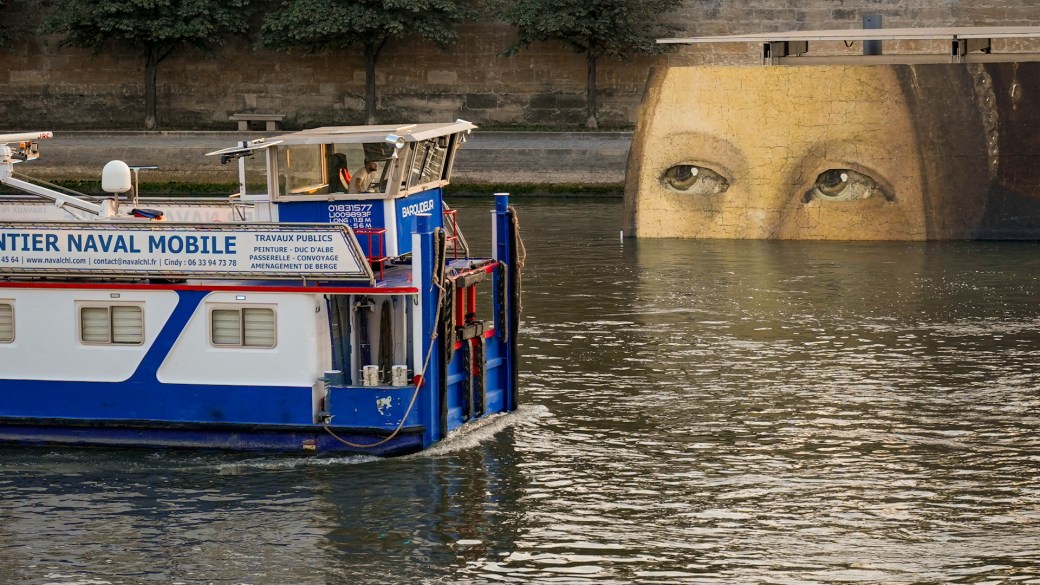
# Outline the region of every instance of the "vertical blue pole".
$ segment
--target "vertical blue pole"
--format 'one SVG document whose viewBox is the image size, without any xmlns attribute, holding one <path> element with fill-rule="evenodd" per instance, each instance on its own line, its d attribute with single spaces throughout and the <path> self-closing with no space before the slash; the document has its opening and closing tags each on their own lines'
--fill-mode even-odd
<svg viewBox="0 0 1040 585">
<path fill-rule="evenodd" d="M 496 220 L 495 231 L 496 237 L 494 254 L 496 259 L 503 262 L 510 262 L 510 257 L 509 239 L 508 234 L 511 227 L 508 216 L 508 194 L 504 193 L 496 193 Z"/>
<path fill-rule="evenodd" d="M 507 349 L 505 359 L 507 375 L 505 397 L 505 411 L 514 411 L 517 406 L 518 355 L 516 337 L 518 332 L 519 316 L 519 308 L 516 301 L 515 280 L 516 271 L 520 268 L 516 266 L 511 215 L 509 209 L 509 197 L 507 193 L 496 193 L 495 230 L 494 255 L 495 259 L 506 264 L 508 268 L 505 274 L 496 273 L 494 284 L 496 291 L 504 291 L 505 298 L 498 300 L 506 306 L 504 325 L 508 336 Z M 498 281 L 505 277 L 504 286 Z"/>
<path fill-rule="evenodd" d="M 418 401 L 420 410 L 420 419 L 424 427 L 423 436 L 423 448 L 428 447 L 441 438 L 443 431 L 440 427 L 440 385 L 441 353 L 436 346 L 431 350 L 431 333 L 437 326 L 439 293 L 433 281 L 435 255 L 432 223 L 430 214 L 416 214 L 416 230 L 413 236 L 413 280 L 419 291 L 421 328 L 421 359 L 425 360 L 429 354 L 429 362 L 424 373 Z M 443 341 L 438 339 L 432 343 L 436 345 Z M 423 363 L 419 362 L 415 367 L 422 368 Z"/>
</svg>

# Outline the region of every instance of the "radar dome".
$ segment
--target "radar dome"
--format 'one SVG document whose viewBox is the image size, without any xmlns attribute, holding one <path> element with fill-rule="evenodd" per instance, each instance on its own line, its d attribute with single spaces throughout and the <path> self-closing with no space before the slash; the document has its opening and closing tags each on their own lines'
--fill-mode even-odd
<svg viewBox="0 0 1040 585">
<path fill-rule="evenodd" d="M 109 193 L 126 193 L 132 189 L 132 185 L 131 172 L 129 167 L 125 162 L 118 160 L 109 161 L 103 168 L 102 173 L 102 191 Z"/>
</svg>

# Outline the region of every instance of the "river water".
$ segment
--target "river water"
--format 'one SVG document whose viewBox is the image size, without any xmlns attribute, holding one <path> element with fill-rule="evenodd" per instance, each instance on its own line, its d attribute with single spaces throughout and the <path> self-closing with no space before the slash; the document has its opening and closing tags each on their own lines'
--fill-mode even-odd
<svg viewBox="0 0 1040 585">
<path fill-rule="evenodd" d="M 1040 284 L 1040 245 L 1032 243 L 842 243 L 619 240 L 620 201 L 517 199 L 527 254 L 523 300 L 521 408 L 419 455 L 387 460 L 37 448 L 0 450 L 0 583 L 97 585 L 151 583 L 285 584 L 420 583 L 1040 583 Z M 471 244 L 486 250 L 491 201 L 457 201 Z"/>
</svg>

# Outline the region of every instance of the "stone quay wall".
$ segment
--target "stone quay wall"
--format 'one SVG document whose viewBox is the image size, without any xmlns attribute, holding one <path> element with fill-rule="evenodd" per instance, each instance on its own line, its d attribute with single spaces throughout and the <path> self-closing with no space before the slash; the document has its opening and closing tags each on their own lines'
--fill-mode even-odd
<svg viewBox="0 0 1040 585">
<path fill-rule="evenodd" d="M 577 128 L 585 122 L 585 59 L 559 42 L 539 43 L 512 57 L 500 56 L 515 36 L 511 26 L 486 17 L 483 22 L 461 25 L 458 44 L 445 52 L 424 41 L 394 42 L 386 47 L 377 68 L 378 116 L 384 122 L 466 119 L 481 125 Z M 234 130 L 228 115 L 243 112 L 284 113 L 283 128 L 295 128 L 362 123 L 364 67 L 359 49 L 318 54 L 258 52 L 245 40 L 234 40 L 207 56 L 195 50 L 181 50 L 162 63 L 158 73 L 159 127 L 168 130 Z M 61 47 L 58 38 L 35 33 L 46 12 L 62 8 L 59 1 L 8 0 L 0 10 L 13 41 L 10 49 L 0 52 L 0 110 L 7 130 L 137 130 L 143 127 L 143 57 L 114 45 L 95 55 L 89 50 Z M 1040 25 L 1040 10 L 1034 0 L 845 0 L 839 2 L 778 0 L 690 0 L 669 19 L 682 27 L 681 36 L 860 27 L 864 14 L 881 14 L 884 27 Z M 669 55 L 637 58 L 625 62 L 603 58 L 598 69 L 601 127 L 631 129 L 649 69 L 668 64 L 752 64 L 759 61 L 758 47 L 738 44 L 684 47 Z"/>
<path fill-rule="evenodd" d="M 489 132 L 477 130 L 457 153 L 453 169 L 453 183 L 476 186 L 531 185 L 538 192 L 556 192 L 561 185 L 617 188 L 616 196 L 620 196 L 631 137 L 630 132 Z M 57 131 L 52 139 L 40 142 L 41 158 L 16 166 L 17 171 L 38 179 L 99 181 L 104 163 L 117 159 L 135 166 L 158 166 L 158 169 L 140 171 L 141 183 L 177 182 L 199 184 L 236 184 L 238 179 L 237 164 L 221 165 L 217 157 L 204 155 L 209 152 L 235 145 L 238 141 L 269 135 L 265 133 L 172 131 L 144 132 Z"/>
</svg>

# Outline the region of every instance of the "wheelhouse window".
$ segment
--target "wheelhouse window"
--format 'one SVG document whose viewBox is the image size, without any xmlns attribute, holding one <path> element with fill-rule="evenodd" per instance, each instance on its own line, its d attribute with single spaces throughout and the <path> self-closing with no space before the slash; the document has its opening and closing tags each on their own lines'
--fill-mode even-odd
<svg viewBox="0 0 1040 585">
<path fill-rule="evenodd" d="M 414 187 L 442 180 L 448 151 L 448 137 L 442 137 L 435 139 L 425 140 L 415 144 L 411 168 L 408 180 L 408 187 Z"/>
<path fill-rule="evenodd" d="M 14 341 L 14 307 L 12 303 L 6 302 L 0 302 L 0 343 L 10 343 Z"/>
<path fill-rule="evenodd" d="M 86 344 L 105 345 L 142 345 L 144 340 L 144 320 L 142 307 L 129 305 L 112 305 L 108 306 L 80 306 L 80 341 Z"/>
<path fill-rule="evenodd" d="M 329 186 L 325 174 L 325 166 L 322 160 L 322 148 L 318 145 L 307 145 L 283 148 L 281 165 L 282 173 L 282 187 L 286 195 L 304 195 L 328 192 Z M 332 152 L 328 156 L 332 158 Z"/>
<path fill-rule="evenodd" d="M 210 313 L 210 336 L 212 345 L 222 347 L 274 348 L 276 344 L 276 331 L 275 310 L 268 308 L 241 308 L 228 308 L 212 309 Z"/>
<path fill-rule="evenodd" d="M 375 193 L 385 193 L 390 167 L 389 162 L 395 150 L 391 145 L 379 143 L 330 143 L 326 144 L 307 144 L 281 147 L 280 174 L 283 194 L 291 197 L 340 193 L 346 194 Z"/>
</svg>

